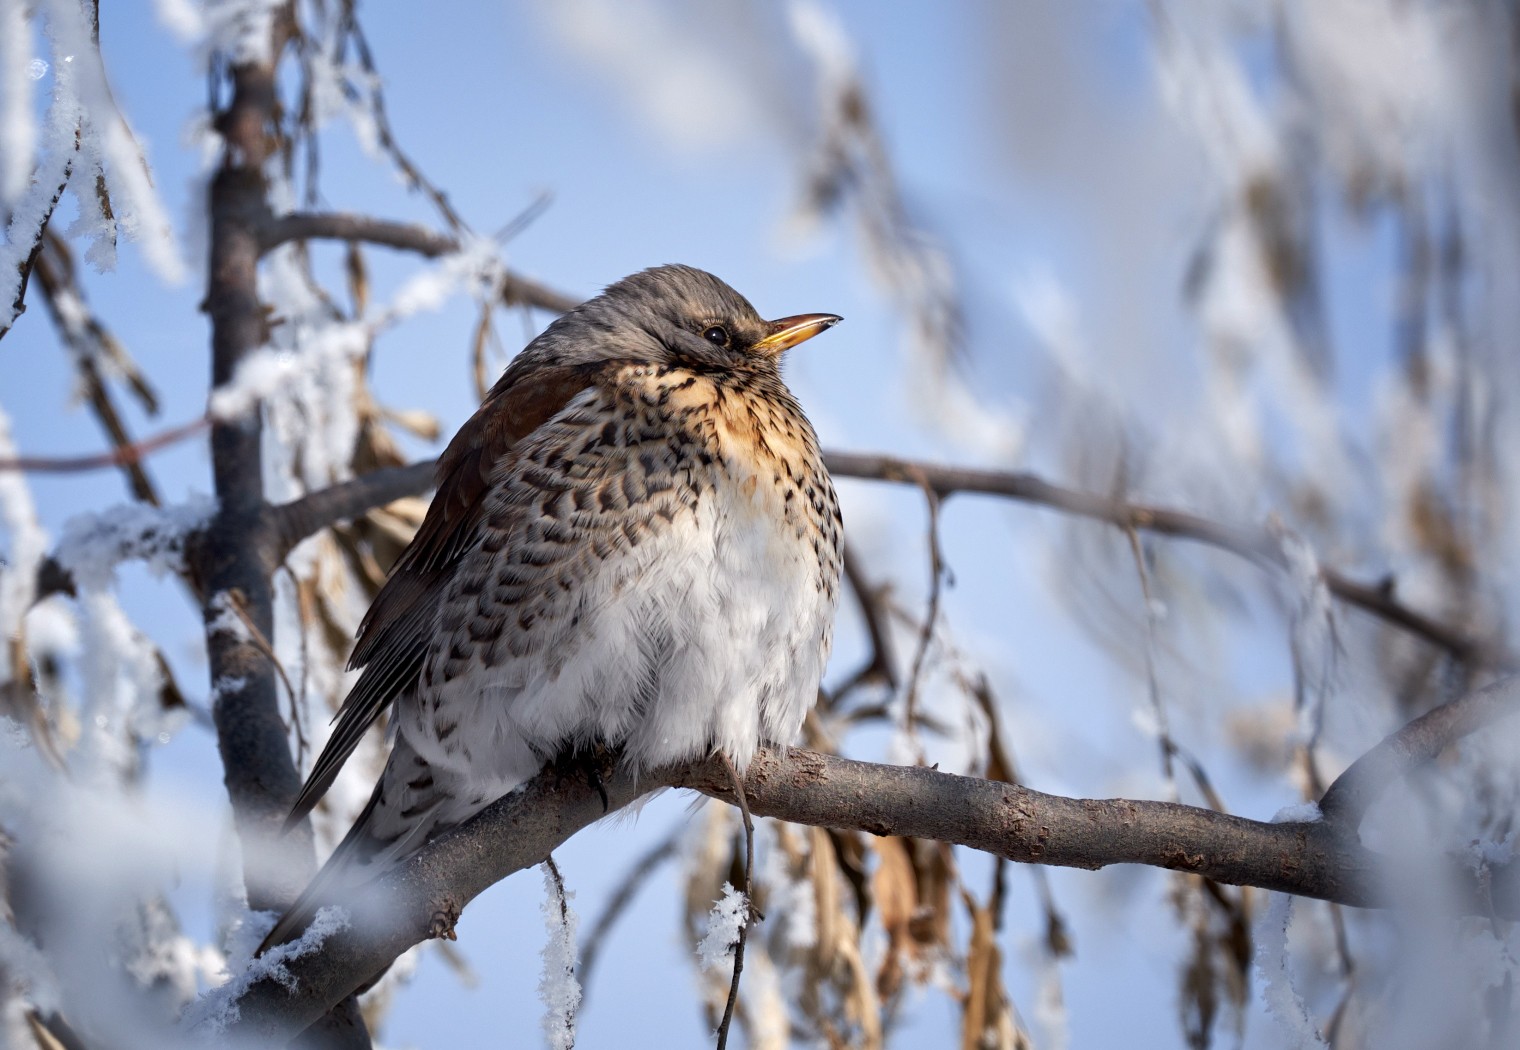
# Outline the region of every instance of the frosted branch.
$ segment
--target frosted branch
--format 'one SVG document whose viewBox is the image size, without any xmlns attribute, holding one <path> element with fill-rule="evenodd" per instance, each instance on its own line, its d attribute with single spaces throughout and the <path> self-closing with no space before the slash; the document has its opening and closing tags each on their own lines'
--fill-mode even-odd
<svg viewBox="0 0 1520 1050">
<path fill-rule="evenodd" d="M 415 253 L 432 258 L 459 252 L 463 246 L 457 236 L 441 233 L 417 224 L 396 222 L 359 214 L 298 212 L 269 218 L 261 225 L 261 238 L 265 251 L 294 240 L 329 239 L 363 242 Z M 529 306 L 562 314 L 580 303 L 579 298 L 557 291 L 519 274 L 505 273 L 501 285 L 502 304 L 509 306 Z"/>
<path fill-rule="evenodd" d="M 1362 847 L 1344 827 L 1330 820 L 1263 822 L 1176 803 L 1122 799 L 1092 800 L 1049 795 L 1020 786 L 915 767 L 885 766 L 793 748 L 785 754 L 765 749 L 751 762 L 742 784 L 753 813 L 807 825 L 950 842 L 1014 861 L 1096 870 L 1114 864 L 1141 864 L 1200 875 L 1221 883 L 1252 886 L 1361 907 L 1379 907 L 1395 903 L 1373 876 L 1395 862 Z M 239 1020 L 227 1034 L 274 1041 L 290 1039 L 406 949 L 431 935 L 437 915 L 458 915 L 473 898 L 495 882 L 542 860 L 566 839 L 604 816 L 602 798 L 590 782 L 551 767 L 465 824 L 437 838 L 395 872 L 376 881 L 374 893 L 346 902 L 355 918 L 353 928 L 331 936 L 320 953 L 288 962 L 291 983 L 256 981 L 238 1003 Z M 601 770 L 611 812 L 662 786 L 689 788 L 730 803 L 735 789 L 721 759 L 713 758 L 634 780 L 609 764 Z M 1514 864 L 1489 869 L 1485 887 L 1462 858 L 1452 858 L 1449 875 L 1461 907 L 1485 915 L 1491 900 L 1495 914 L 1520 917 L 1520 872 Z"/>
</svg>

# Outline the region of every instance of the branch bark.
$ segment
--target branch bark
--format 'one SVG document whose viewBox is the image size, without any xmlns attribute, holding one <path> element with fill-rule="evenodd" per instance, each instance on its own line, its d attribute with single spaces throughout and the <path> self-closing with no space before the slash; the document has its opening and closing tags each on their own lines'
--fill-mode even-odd
<svg viewBox="0 0 1520 1050">
<path fill-rule="evenodd" d="M 1267 823 L 1175 803 L 1124 799 L 1094 800 L 1053 796 L 1012 784 L 959 776 L 921 767 L 887 766 L 794 749 L 761 751 L 742 780 L 751 812 L 796 823 L 951 842 L 1015 861 L 1092 869 L 1130 862 L 1198 874 L 1218 882 L 1252 886 L 1367 908 L 1396 903 L 1377 877 L 1392 861 L 1361 846 L 1343 826 L 1327 821 Z M 344 995 L 378 973 L 406 948 L 430 935 L 437 916 L 453 917 L 489 885 L 548 856 L 561 842 L 603 816 L 602 800 L 589 782 L 551 767 L 462 826 L 436 839 L 398 870 L 380 879 L 362 902 L 346 902 L 353 924 L 310 954 L 286 962 L 295 989 L 270 980 L 253 985 L 239 1002 L 240 1020 L 232 1035 L 269 1040 L 290 1039 Z M 720 757 L 666 770 L 637 784 L 608 765 L 602 770 L 611 812 L 660 786 L 684 787 L 732 803 L 735 791 Z M 1483 885 L 1467 863 L 1454 860 L 1449 869 L 1461 906 L 1476 914 L 1520 915 L 1520 865 L 1491 869 Z"/>
<path fill-rule="evenodd" d="M 415 224 L 390 221 L 362 214 L 335 212 L 297 212 L 278 216 L 267 216 L 260 225 L 261 242 L 265 251 L 293 240 L 328 239 L 364 242 L 420 254 L 426 257 L 436 257 L 459 251 L 461 246 L 458 237 Z M 563 314 L 580 303 L 580 299 L 558 291 L 522 275 L 508 272 L 502 282 L 502 304 L 509 306 L 529 306 Z"/>
<path fill-rule="evenodd" d="M 275 856 L 295 853 L 270 849 L 300 784 L 278 708 L 275 675 L 269 660 L 248 637 L 223 630 L 206 631 L 219 748 L 244 860 L 244 879 L 251 908 L 276 909 L 293 900 L 315 867 L 309 826 L 302 826 L 301 864 L 277 863 Z M 211 318 L 212 387 L 230 382 L 239 363 L 267 341 L 266 314 L 257 294 L 257 268 L 261 256 L 260 217 L 267 212 L 264 165 L 271 155 L 276 101 L 275 58 L 232 67 L 232 100 L 217 120 L 227 148 L 210 188 L 210 257 L 206 309 Z M 267 638 L 273 635 L 271 570 L 266 551 L 260 420 L 256 412 L 241 420 L 213 420 L 210 437 L 213 476 L 219 510 L 206 529 L 198 570 L 208 599 L 220 593 L 237 594 L 253 625 Z M 278 39 L 269 50 L 274 57 L 284 49 Z"/>
<path fill-rule="evenodd" d="M 210 627 L 215 619 L 208 604 L 206 637 L 213 696 L 212 713 L 243 860 L 244 885 L 250 908 L 277 911 L 293 901 L 316 868 L 310 824 L 303 822 L 281 849 L 272 849 L 301 782 L 289 749 L 287 730 L 279 712 L 274 664 L 254 639 L 274 636 L 268 505 L 262 488 L 261 421 L 255 412 L 244 419 L 212 421 L 210 443 L 218 510 L 203 535 L 194 569 L 208 602 L 220 594 L 235 596 L 254 630 L 235 632 Z M 264 250 L 259 228 L 269 212 L 264 168 L 276 147 L 277 65 L 292 28 L 287 8 L 274 18 L 268 58 L 230 66 L 231 102 L 215 119 L 226 144 L 220 167 L 211 182 L 208 284 L 205 308 L 211 319 L 211 387 L 230 383 L 240 362 L 267 342 L 267 314 L 257 292 L 257 269 Z M 338 995 L 317 1022 L 306 1042 L 327 1050 L 368 1048 L 371 1044 L 355 999 Z"/>
</svg>

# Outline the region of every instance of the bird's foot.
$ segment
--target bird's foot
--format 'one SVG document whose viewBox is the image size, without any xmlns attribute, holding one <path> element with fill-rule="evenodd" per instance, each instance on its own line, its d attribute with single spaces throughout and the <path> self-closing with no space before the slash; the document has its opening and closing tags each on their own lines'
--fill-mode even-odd
<svg viewBox="0 0 1520 1050">
<path fill-rule="evenodd" d="M 587 756 L 583 766 L 585 774 L 589 783 L 597 792 L 601 800 L 604 816 L 609 812 L 610 803 L 604 779 L 602 774 L 600 757 L 593 753 Z"/>
<path fill-rule="evenodd" d="M 455 928 L 460 915 L 460 909 L 451 901 L 446 903 L 444 907 L 434 912 L 430 920 L 429 931 L 429 939 L 442 939 L 452 941 L 458 940 Z"/>
<path fill-rule="evenodd" d="M 553 764 L 560 782 L 572 779 L 582 779 L 596 791 L 601 801 L 604 815 L 610 811 L 610 800 L 606 787 L 605 772 L 608 768 L 613 753 L 602 744 L 592 744 L 575 750 L 566 750 L 557 757 Z"/>
</svg>

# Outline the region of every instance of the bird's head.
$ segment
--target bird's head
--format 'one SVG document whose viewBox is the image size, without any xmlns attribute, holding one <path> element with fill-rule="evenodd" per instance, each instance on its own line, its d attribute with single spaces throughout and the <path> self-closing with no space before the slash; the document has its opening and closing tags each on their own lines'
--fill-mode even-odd
<svg viewBox="0 0 1520 1050">
<path fill-rule="evenodd" d="M 744 297 L 714 275 L 688 266 L 668 265 L 642 271 L 617 282 L 557 320 L 536 343 L 550 343 L 554 353 L 564 359 L 590 362 L 601 359 L 630 358 L 662 364 L 676 364 L 702 371 L 775 369 L 783 352 L 838 323 L 842 318 L 828 313 L 800 314 L 767 322 Z"/>
</svg>

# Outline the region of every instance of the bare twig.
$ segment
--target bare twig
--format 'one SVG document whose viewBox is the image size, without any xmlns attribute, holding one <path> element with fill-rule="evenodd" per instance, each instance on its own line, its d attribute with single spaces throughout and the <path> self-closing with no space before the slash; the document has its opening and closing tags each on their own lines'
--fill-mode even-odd
<svg viewBox="0 0 1520 1050">
<path fill-rule="evenodd" d="M 361 66 L 366 74 L 367 99 L 379 146 L 390 156 L 397 169 L 410 187 L 419 191 L 431 201 L 450 228 L 458 231 L 464 229 L 464 222 L 449 202 L 445 193 L 423 174 L 420 168 L 401 147 L 394 134 L 387 111 L 381 77 L 375 63 L 366 37 L 357 16 L 357 0 L 344 0 L 341 31 L 355 49 Z M 345 89 L 357 94 L 359 90 L 350 83 L 345 83 Z"/>
<path fill-rule="evenodd" d="M 202 417 L 135 442 L 117 447 L 108 452 L 74 457 L 53 457 L 23 456 L 11 458 L 0 458 L 0 471 L 18 471 L 52 473 L 81 472 L 140 463 L 147 455 L 198 434 L 210 424 L 210 420 Z"/>
<path fill-rule="evenodd" d="M 115 449 L 123 450 L 136 445 L 109 390 L 101 365 L 104 358 L 150 415 L 158 412 L 157 394 L 113 334 L 85 304 L 84 290 L 78 283 L 71 251 L 65 241 L 49 230 L 34 269 L 52 319 L 61 339 L 70 347 L 87 399 Z M 153 482 L 138 458 L 119 464 L 134 497 L 155 507 L 162 504 Z"/>
<path fill-rule="evenodd" d="M 435 231 L 419 224 L 390 221 L 364 214 L 335 212 L 292 212 L 283 215 L 267 217 L 259 226 L 262 247 L 267 251 L 291 241 L 311 239 L 328 239 L 361 242 L 412 252 L 431 258 L 449 254 L 460 250 L 457 236 Z"/>
<path fill-rule="evenodd" d="M 1280 569 L 1286 565 L 1280 538 L 1269 530 L 1233 526 L 1185 511 L 1111 498 L 1060 486 L 1027 472 L 1006 472 L 934 465 L 881 455 L 831 452 L 824 454 L 827 467 L 833 475 L 920 485 L 926 480 L 942 498 L 961 492 L 1000 496 L 1049 507 L 1110 524 L 1202 543 L 1241 555 L 1265 567 Z M 1520 660 L 1500 643 L 1482 640 L 1416 611 L 1399 601 L 1389 580 L 1367 585 L 1328 568 L 1321 570 L 1329 591 L 1340 599 L 1448 651 L 1456 659 L 1506 669 L 1520 669 Z"/>
<path fill-rule="evenodd" d="M 866 627 L 871 648 L 870 656 L 864 665 L 834 690 L 830 703 L 836 707 L 844 703 L 850 694 L 862 685 L 883 682 L 895 692 L 898 682 L 887 615 L 882 602 L 883 588 L 872 584 L 868 579 L 853 546 L 847 540 L 843 547 L 843 565 L 844 575 L 856 600 Z"/>
<path fill-rule="evenodd" d="M 945 569 L 939 530 L 940 498 L 926 479 L 919 479 L 924 492 L 927 511 L 927 542 L 930 574 L 927 606 L 904 693 L 903 714 L 903 728 L 910 740 L 917 741 L 917 702 L 923 674 L 940 611 L 943 577 Z"/>
<path fill-rule="evenodd" d="M 261 243 L 265 251 L 290 241 L 318 238 L 365 242 L 420 254 L 432 258 L 459 251 L 462 243 L 457 236 L 438 232 L 417 224 L 389 221 L 362 214 L 326 212 L 295 212 L 284 215 L 266 217 L 258 224 Z M 508 272 L 501 279 L 501 295 L 503 306 L 525 305 L 556 313 L 566 312 L 580 303 L 581 299 L 550 288 L 526 276 Z"/>
<path fill-rule="evenodd" d="M 1148 694 L 1156 724 L 1156 730 L 1161 756 L 1163 777 L 1173 798 L 1179 798 L 1173 762 L 1174 747 L 1167 714 L 1160 687 L 1157 666 L 1157 654 L 1156 615 L 1144 553 L 1138 533 L 1134 528 L 1127 528 L 1125 532 L 1137 571 L 1144 608 L 1143 616 L 1146 629 L 1144 655 Z"/>
</svg>

